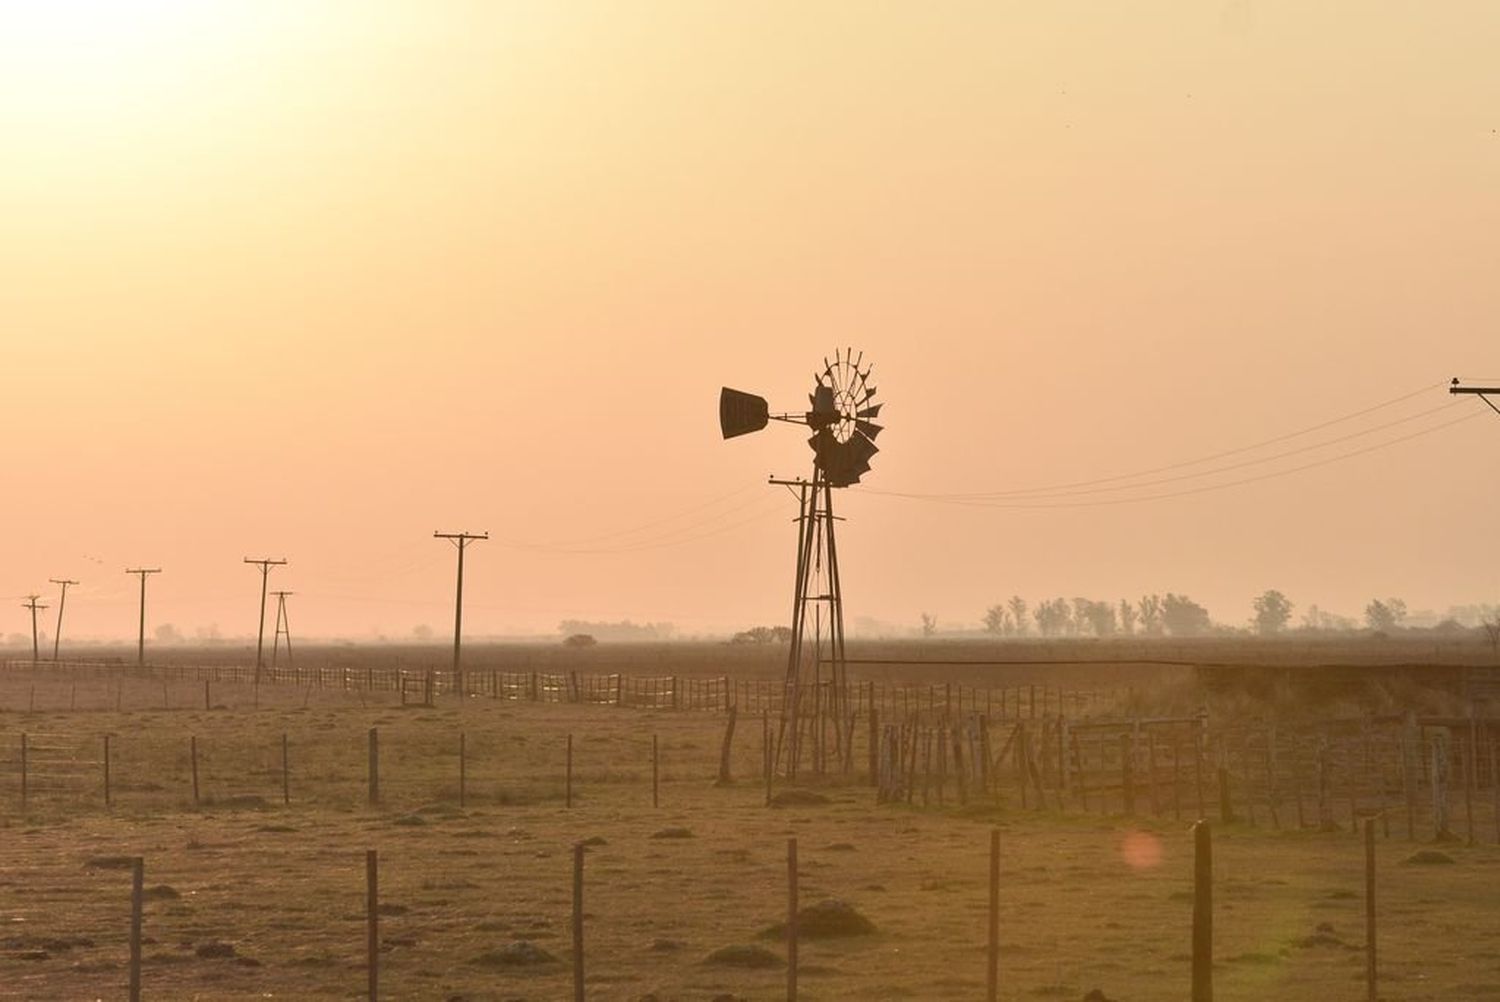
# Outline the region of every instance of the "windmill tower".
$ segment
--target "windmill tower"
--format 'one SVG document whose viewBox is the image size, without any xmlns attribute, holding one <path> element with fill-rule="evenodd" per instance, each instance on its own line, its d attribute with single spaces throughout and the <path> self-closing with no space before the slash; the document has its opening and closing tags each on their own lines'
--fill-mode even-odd
<svg viewBox="0 0 1500 1002">
<path fill-rule="evenodd" d="M 845 667 L 844 617 L 835 534 L 833 491 L 859 482 L 878 450 L 873 441 L 883 428 L 873 423 L 883 404 L 873 402 L 877 389 L 869 383 L 872 368 L 849 348 L 823 359 L 823 369 L 815 375 L 807 412 L 771 414 L 765 398 L 725 387 L 720 392 L 720 427 L 725 440 L 761 430 L 772 420 L 808 426 L 812 433 L 807 441 L 814 454 L 811 480 L 770 480 L 774 484 L 795 489 L 799 498 L 798 539 L 791 633 L 775 765 L 789 778 L 795 778 L 805 751 L 815 772 L 828 771 L 830 754 L 846 770 L 852 767 L 853 725 Z"/>
</svg>

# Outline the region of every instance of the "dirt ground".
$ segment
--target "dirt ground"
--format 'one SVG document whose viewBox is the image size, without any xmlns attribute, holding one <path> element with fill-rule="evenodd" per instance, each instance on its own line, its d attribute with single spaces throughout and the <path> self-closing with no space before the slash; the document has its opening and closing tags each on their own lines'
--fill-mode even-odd
<svg viewBox="0 0 1500 1002">
<path fill-rule="evenodd" d="M 845 899 L 875 924 L 874 934 L 803 943 L 799 968 L 804 999 L 970 999 L 983 995 L 989 829 L 1002 830 L 1001 997 L 1080 999 L 1094 987 L 1121 1001 L 1187 997 L 1192 844 L 1186 826 L 1169 820 L 1047 814 L 974 806 L 963 811 L 881 806 L 855 779 L 822 787 L 829 805 L 767 809 L 759 779 L 760 721 L 742 721 L 733 757 L 738 783 L 715 787 L 722 716 L 480 701 L 432 708 L 362 705 L 341 699 L 252 710 L 5 713 L 0 719 L 0 747 L 14 748 L 23 729 L 36 749 L 76 748 L 80 757 L 67 772 L 57 751 L 32 751 L 34 783 L 22 814 L 11 752 L 0 796 L 0 998 L 114 999 L 125 996 L 131 855 L 146 858 L 145 995 L 162 999 L 360 998 L 365 990 L 365 849 L 379 850 L 383 997 L 409 999 L 558 999 L 570 996 L 571 845 L 589 838 L 584 889 L 589 998 L 630 999 L 784 998 L 783 944 L 759 935 L 785 915 L 787 838 L 798 839 L 802 904 Z M 1362 847 L 1352 833 L 1269 832 L 1231 826 L 1216 833 L 1217 997 L 1222 1000 L 1348 998 L 1364 990 Z M 1418 847 L 1394 837 L 1379 842 L 1382 997 L 1415 1000 L 1500 998 L 1500 848 L 1441 846 L 1453 864 L 1404 863 Z M 764 968 L 710 964 L 709 954 L 731 945 L 760 945 L 772 954 Z M 382 804 L 365 804 L 368 727 L 380 729 Z M 112 733 L 111 805 L 105 807 L 90 750 Z M 662 747 L 661 807 L 651 807 L 651 735 Z M 574 807 L 563 806 L 566 735 L 574 735 Z M 466 740 L 466 805 L 458 807 L 457 734 Z M 189 736 L 199 738 L 200 801 L 192 802 Z M 288 735 L 290 807 L 282 804 L 281 734 Z M 46 753 L 57 759 L 52 787 L 42 783 Z"/>
</svg>

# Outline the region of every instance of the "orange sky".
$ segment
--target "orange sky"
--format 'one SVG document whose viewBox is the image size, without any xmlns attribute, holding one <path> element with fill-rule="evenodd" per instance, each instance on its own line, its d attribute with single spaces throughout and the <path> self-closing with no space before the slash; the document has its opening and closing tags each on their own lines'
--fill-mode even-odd
<svg viewBox="0 0 1500 1002">
<path fill-rule="evenodd" d="M 1500 375 L 1500 73 L 1500 9 L 1490 3 L 969 4 L 103 3 L 0 4 L 0 328 L 8 484 L 1 497 L 0 635 L 27 628 L 15 598 L 74 576 L 66 634 L 117 638 L 134 633 L 133 564 L 156 564 L 150 622 L 252 633 L 259 578 L 241 557 L 287 556 L 272 585 L 291 589 L 298 634 L 401 634 L 451 623 L 452 554 L 433 529 L 491 530 L 470 554 L 467 624 L 474 633 L 551 629 L 565 616 L 672 620 L 689 633 L 787 618 L 795 509 L 762 478 L 805 473 L 810 455 L 794 428 L 721 443 L 714 420 L 718 386 L 727 382 L 796 408 L 822 355 L 849 343 L 876 360 L 887 426 L 868 488 L 913 493 L 1000 491 L 1124 474 L 1255 443 L 1430 385 L 1429 395 L 1322 433 L 1327 438 L 1449 403 L 1440 381 Z M 849 490 L 839 497 L 847 611 L 911 626 L 923 610 L 959 626 L 1000 598 L 1187 591 L 1224 622 L 1242 622 L 1262 588 L 1352 614 L 1374 595 L 1403 595 L 1414 609 L 1500 599 L 1493 538 L 1500 423 L 1493 415 L 1316 470 L 1186 497 L 1089 507 L 971 508 Z M 1469 399 L 1452 411 L 1242 474 L 1296 466 L 1479 410 Z"/>
</svg>

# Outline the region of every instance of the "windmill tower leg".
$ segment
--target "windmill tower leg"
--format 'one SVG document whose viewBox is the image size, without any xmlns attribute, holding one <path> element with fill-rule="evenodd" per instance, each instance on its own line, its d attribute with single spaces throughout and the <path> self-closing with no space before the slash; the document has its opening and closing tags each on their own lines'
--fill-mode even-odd
<svg viewBox="0 0 1500 1002">
<path fill-rule="evenodd" d="M 835 521 L 832 503 L 832 489 L 825 480 L 823 486 L 824 496 L 823 513 L 826 523 L 825 529 L 829 616 L 830 716 L 834 724 L 837 751 L 845 773 L 852 769 L 852 749 L 853 719 L 850 713 L 845 657 L 845 640 L 841 588 L 834 529 Z"/>
<path fill-rule="evenodd" d="M 802 666 L 804 651 L 804 631 L 806 616 L 808 573 L 811 561 L 813 519 L 810 503 L 815 496 L 809 492 L 812 485 L 802 482 L 799 486 L 798 544 L 797 563 L 788 658 L 777 752 L 777 759 L 782 762 L 787 779 L 795 779 L 801 750 L 800 732 L 803 717 L 802 706 Z"/>
</svg>

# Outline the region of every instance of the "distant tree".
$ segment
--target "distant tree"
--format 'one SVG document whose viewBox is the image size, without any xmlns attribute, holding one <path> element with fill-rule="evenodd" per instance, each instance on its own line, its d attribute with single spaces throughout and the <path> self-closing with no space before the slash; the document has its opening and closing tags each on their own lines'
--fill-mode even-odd
<svg viewBox="0 0 1500 1002">
<path fill-rule="evenodd" d="M 787 626 L 777 626 L 772 628 L 772 638 L 775 643 L 790 643 L 793 633 L 792 629 Z"/>
<path fill-rule="evenodd" d="M 1126 599 L 1120 599 L 1118 611 L 1121 632 L 1128 636 L 1134 635 L 1138 616 L 1136 608 Z"/>
<path fill-rule="evenodd" d="M 1164 624 L 1163 619 L 1163 602 L 1159 595 L 1153 594 L 1142 597 L 1137 604 L 1137 608 L 1143 632 L 1149 636 L 1156 636 L 1162 633 Z"/>
<path fill-rule="evenodd" d="M 1258 632 L 1264 635 L 1271 635 L 1281 632 L 1290 620 L 1294 605 L 1278 590 L 1271 589 L 1255 598 L 1253 604 L 1255 615 L 1253 622 Z"/>
<path fill-rule="evenodd" d="M 178 629 L 172 623 L 164 623 L 157 626 L 154 631 L 154 635 L 157 642 L 164 645 L 181 643 L 184 638 Z"/>
<path fill-rule="evenodd" d="M 1174 636 L 1192 636 L 1204 634 L 1209 631 L 1211 624 L 1207 610 L 1186 596 L 1168 593 L 1162 601 L 1161 615 L 1163 627 Z"/>
<path fill-rule="evenodd" d="M 1096 637 L 1102 638 L 1112 635 L 1117 629 L 1115 608 L 1110 602 L 1100 601 L 1090 601 L 1086 609 L 1085 614 L 1089 625 Z"/>
<path fill-rule="evenodd" d="M 937 625 L 937 617 L 924 612 L 921 615 L 921 631 L 923 637 L 931 637 L 936 633 Z"/>
<path fill-rule="evenodd" d="M 1365 622 L 1372 631 L 1387 632 L 1398 627 L 1406 615 L 1406 603 L 1398 598 L 1391 598 L 1384 601 L 1378 599 L 1370 601 L 1365 610 Z"/>
<path fill-rule="evenodd" d="M 774 637 L 774 628 L 766 626 L 758 626 L 747 630 L 736 633 L 731 639 L 731 643 L 742 644 L 770 644 Z"/>
<path fill-rule="evenodd" d="M 434 635 L 434 629 L 429 625 L 424 623 L 414 626 L 412 631 L 414 638 L 420 642 L 430 641 Z"/>
<path fill-rule="evenodd" d="M 1027 616 L 1027 603 L 1021 596 L 1017 595 L 1011 598 L 1008 603 L 1009 609 L 1017 634 L 1023 636 L 1028 633 Z"/>
<path fill-rule="evenodd" d="M 1004 605 L 995 605 L 986 610 L 983 621 L 986 632 L 997 635 L 1010 632 L 1009 627 L 1009 615 Z"/>
<path fill-rule="evenodd" d="M 595 646 L 597 642 L 596 638 L 591 635 L 582 633 L 575 633 L 566 637 L 564 641 L 564 645 L 571 648 L 587 648 Z"/>
<path fill-rule="evenodd" d="M 1494 612 L 1482 621 L 1482 625 L 1493 652 L 1496 656 L 1500 656 L 1500 608 L 1496 608 Z"/>
<path fill-rule="evenodd" d="M 1072 599 L 1072 632 L 1081 634 L 1089 626 L 1093 601 L 1086 598 L 1076 597 Z"/>
</svg>

